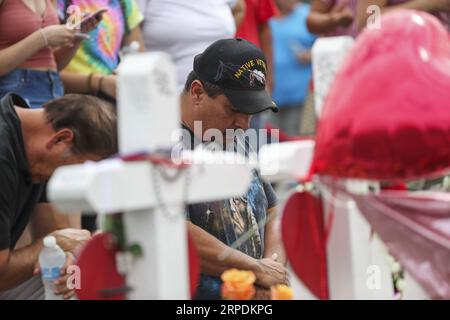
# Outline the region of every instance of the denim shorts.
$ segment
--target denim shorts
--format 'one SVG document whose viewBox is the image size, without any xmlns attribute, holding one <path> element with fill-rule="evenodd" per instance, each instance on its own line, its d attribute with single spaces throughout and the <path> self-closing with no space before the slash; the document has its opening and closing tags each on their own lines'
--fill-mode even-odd
<svg viewBox="0 0 450 320">
<path fill-rule="evenodd" d="M 8 93 L 12 92 L 18 94 L 28 102 L 31 108 L 39 108 L 48 101 L 60 97 L 64 94 L 64 88 L 58 72 L 52 71 L 41 71 L 26 69 L 16 69 L 0 77 L 0 98 L 1 98 Z"/>
</svg>

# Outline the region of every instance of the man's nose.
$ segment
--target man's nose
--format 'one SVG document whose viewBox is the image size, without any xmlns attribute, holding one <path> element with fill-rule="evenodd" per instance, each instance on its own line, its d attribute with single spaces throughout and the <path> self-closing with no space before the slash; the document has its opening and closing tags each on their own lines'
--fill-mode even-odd
<svg viewBox="0 0 450 320">
<path fill-rule="evenodd" d="M 235 119 L 235 127 L 238 129 L 246 130 L 248 129 L 250 125 L 251 115 L 246 114 L 242 113 L 237 113 Z"/>
</svg>

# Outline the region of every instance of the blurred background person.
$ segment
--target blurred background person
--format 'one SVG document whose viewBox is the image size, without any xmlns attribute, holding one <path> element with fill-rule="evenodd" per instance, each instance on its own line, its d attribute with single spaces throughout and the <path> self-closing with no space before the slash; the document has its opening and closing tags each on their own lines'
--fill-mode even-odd
<svg viewBox="0 0 450 320">
<path fill-rule="evenodd" d="M 273 98 L 279 108 L 279 112 L 269 115 L 269 122 L 283 132 L 291 136 L 298 136 L 300 132 L 301 115 L 308 90 L 308 86 L 311 79 L 312 68 L 311 65 L 311 49 L 316 37 L 307 30 L 307 20 L 310 10 L 310 5 L 306 3 L 301 3 L 297 0 L 276 0 L 277 4 L 280 10 L 280 17 L 271 19 L 270 25 L 273 41 L 274 63 L 274 72 L 275 78 L 273 90 Z"/>
<path fill-rule="evenodd" d="M 358 3 L 358 23 L 359 29 L 363 29 L 366 26 L 368 17 L 372 13 L 367 13 L 367 8 L 372 5 L 375 5 L 381 8 L 381 12 L 384 13 L 388 11 L 400 8 L 421 10 L 435 15 L 444 25 L 450 32 L 450 0 L 360 0 Z"/>
<path fill-rule="evenodd" d="M 68 10 L 69 6 L 74 5 L 78 7 L 82 13 L 94 13 L 103 8 L 108 9 L 96 17 L 99 22 L 97 28 L 88 33 L 89 38 L 83 40 L 72 61 L 61 73 L 61 77 L 64 84 L 66 93 L 81 93 L 94 95 L 115 104 L 116 96 L 116 87 L 117 77 L 115 72 L 120 62 L 120 51 L 134 42 L 138 42 L 140 51 L 144 51 L 145 47 L 139 26 L 144 19 L 135 1 L 136 0 L 57 0 L 59 18 L 64 22 L 69 18 Z M 81 218 L 81 224 L 83 228 L 92 231 L 97 230 L 97 217 L 93 215 L 87 215 L 83 214 Z"/>
<path fill-rule="evenodd" d="M 24 98 L 32 108 L 38 108 L 48 101 L 63 95 L 64 89 L 58 72 L 68 64 L 80 44 L 80 40 L 76 38 L 76 31 L 68 28 L 64 25 L 60 25 L 54 3 L 49 0 L 0 0 L 0 98 L 9 92 L 15 92 Z"/>
<path fill-rule="evenodd" d="M 356 17 L 358 8 L 358 0 L 310 0 L 311 6 L 310 13 L 307 19 L 307 27 L 310 32 L 318 36 L 349 36 L 356 37 L 358 33 L 358 26 Z M 302 121 L 300 130 L 301 135 L 306 136 L 310 136 L 315 134 L 317 121 L 314 106 L 314 85 L 311 80 L 302 116 Z"/>
<path fill-rule="evenodd" d="M 311 0 L 311 10 L 307 24 L 310 32 L 319 35 L 331 36 L 346 35 L 356 36 L 358 32 L 358 26 L 356 18 L 357 12 L 357 6 L 358 0 Z"/>
<path fill-rule="evenodd" d="M 86 93 L 94 95 L 114 103 L 116 96 L 116 77 L 115 73 L 120 61 L 120 50 L 134 42 L 138 42 L 140 51 L 144 51 L 145 47 L 139 26 L 143 19 L 135 0 L 57 0 L 60 19 L 65 22 L 69 16 L 66 10 L 72 5 L 78 6 L 82 13 L 94 13 L 103 8 L 107 10 L 97 17 L 99 21 L 97 28 L 88 33 L 89 38 L 82 41 L 81 45 L 69 65 L 60 73 L 67 93 Z"/>
<path fill-rule="evenodd" d="M 267 86 L 269 91 L 272 92 L 273 64 L 272 36 L 270 32 L 269 21 L 272 18 L 278 15 L 278 9 L 274 0 L 245 0 L 246 11 L 245 12 L 245 16 L 236 33 L 236 37 L 245 39 L 253 43 L 263 50 L 267 60 L 268 72 Z"/>
<path fill-rule="evenodd" d="M 136 0 L 144 16 L 144 20 L 141 26 L 146 48 L 152 51 L 162 51 L 168 53 L 174 61 L 177 72 L 177 83 L 179 92 L 181 92 L 188 75 L 192 69 L 194 57 L 203 51 L 214 41 L 225 38 L 234 38 L 237 26 L 241 23 L 244 16 L 245 8 L 244 0 L 198 0 L 194 1 L 180 0 Z"/>
<path fill-rule="evenodd" d="M 268 91 L 272 93 L 273 85 L 273 57 L 272 38 L 269 25 L 269 20 L 273 17 L 278 15 L 278 9 L 274 0 L 245 0 L 245 16 L 236 33 L 236 37 L 245 39 L 253 43 L 262 49 L 266 57 L 268 71 L 266 85 Z M 250 128 L 257 130 L 262 129 L 266 120 L 265 115 L 257 114 L 251 118 Z M 264 141 L 252 141 L 251 147 L 257 152 L 260 145 L 266 142 Z"/>
</svg>

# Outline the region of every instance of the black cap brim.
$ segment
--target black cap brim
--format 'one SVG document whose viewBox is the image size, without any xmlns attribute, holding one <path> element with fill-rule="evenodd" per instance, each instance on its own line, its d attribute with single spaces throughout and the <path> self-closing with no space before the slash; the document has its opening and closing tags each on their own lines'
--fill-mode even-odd
<svg viewBox="0 0 450 320">
<path fill-rule="evenodd" d="M 253 115 L 267 110 L 271 110 L 274 112 L 278 112 L 278 108 L 266 90 L 235 90 L 222 88 L 223 92 L 235 109 L 243 113 Z"/>
</svg>

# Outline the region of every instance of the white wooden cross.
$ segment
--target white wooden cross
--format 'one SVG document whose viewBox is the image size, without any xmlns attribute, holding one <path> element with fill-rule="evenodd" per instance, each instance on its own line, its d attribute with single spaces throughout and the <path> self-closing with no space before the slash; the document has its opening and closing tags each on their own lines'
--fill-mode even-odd
<svg viewBox="0 0 450 320">
<path fill-rule="evenodd" d="M 110 159 L 95 163 L 87 163 L 59 168 L 49 183 L 49 199 L 64 211 L 77 210 L 92 210 L 103 215 L 124 212 L 125 231 L 127 243 L 139 243 L 143 251 L 143 256 L 135 260 L 126 276 L 127 283 L 132 289 L 128 296 L 129 299 L 189 299 L 189 291 L 186 222 L 184 215 L 185 204 L 218 200 L 244 194 L 247 190 L 251 180 L 251 166 L 245 161 L 234 161 L 234 165 L 226 162 L 227 155 L 213 154 L 203 151 L 186 151 L 183 155 L 183 159 L 190 159 L 192 164 L 179 178 L 172 182 L 163 179 L 152 164 L 146 161 L 126 162 L 119 159 Z M 179 98 L 176 90 L 175 69 L 168 56 L 162 53 L 146 53 L 126 56 L 119 69 L 118 111 L 119 148 L 121 155 L 139 152 L 151 152 L 158 148 L 170 148 L 174 143 L 173 138 L 174 132 L 180 127 Z M 229 159 L 236 160 L 236 155 L 229 154 Z"/>
</svg>

